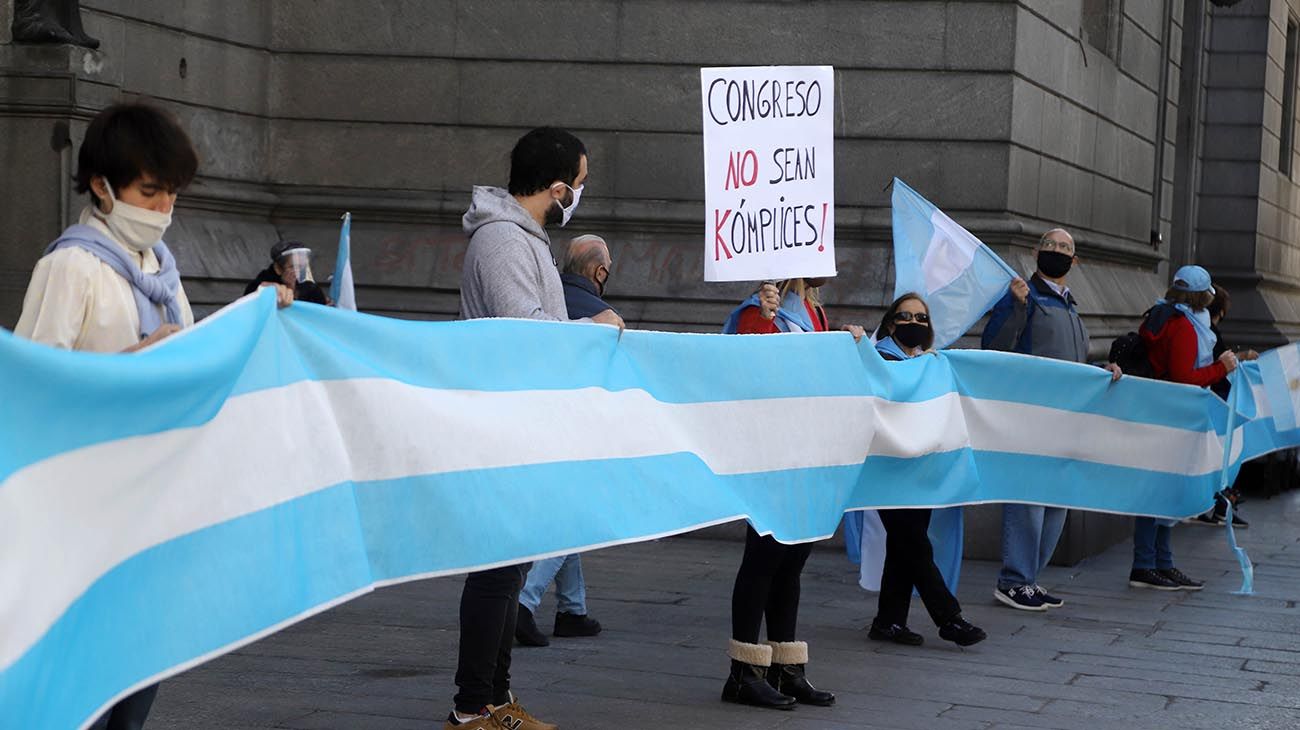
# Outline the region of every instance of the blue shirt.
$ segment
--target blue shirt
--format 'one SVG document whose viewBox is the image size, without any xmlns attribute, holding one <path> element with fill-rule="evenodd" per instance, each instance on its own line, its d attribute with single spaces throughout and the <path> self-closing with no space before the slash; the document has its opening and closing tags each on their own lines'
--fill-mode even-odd
<svg viewBox="0 0 1300 730">
<path fill-rule="evenodd" d="M 607 310 L 614 309 L 598 295 L 595 283 L 586 277 L 577 274 L 563 273 L 561 277 L 565 301 L 569 318 L 574 319 L 588 318 Z"/>
</svg>

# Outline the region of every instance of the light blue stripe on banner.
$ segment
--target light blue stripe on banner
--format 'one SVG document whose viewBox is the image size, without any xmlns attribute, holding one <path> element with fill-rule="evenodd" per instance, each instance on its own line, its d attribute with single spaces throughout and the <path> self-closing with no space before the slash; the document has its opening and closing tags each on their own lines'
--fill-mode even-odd
<svg viewBox="0 0 1300 730">
<path fill-rule="evenodd" d="M 386 378 L 424 387 L 492 391 L 599 387 L 614 391 L 641 388 L 662 402 L 683 403 L 812 396 L 869 395 L 910 402 L 930 400 L 955 390 L 966 397 L 1012 401 L 1191 430 L 1223 429 L 1224 406 L 1207 393 L 1189 397 L 1187 387 L 1131 379 L 1112 385 L 1100 369 L 994 352 L 956 351 L 902 363 L 884 363 L 869 344 L 854 344 L 846 332 L 815 337 L 695 335 L 629 331 L 621 335 L 606 327 L 504 320 L 445 323 L 409 322 L 301 304 L 277 313 L 271 291 L 227 309 L 202 327 L 148 353 L 132 356 L 69 353 L 0 336 L 0 377 L 25 387 L 4 391 L 4 411 L 24 428 L 9 430 L 10 441 L 0 444 L 0 480 L 32 462 L 82 446 L 207 422 L 226 398 L 306 380 Z M 113 383 L 97 389 L 92 400 L 68 383 Z M 1132 397 L 1106 397 L 1109 390 Z"/>
<path fill-rule="evenodd" d="M 259 300 L 228 308 L 197 331 L 184 333 L 166 347 L 134 355 L 71 352 L 30 343 L 0 328 L 0 406 L 9 425 L 0 439 L 0 482 L 15 471 L 42 459 L 84 446 L 204 423 L 217 412 L 234 389 L 238 377 L 251 358 L 276 349 L 279 318 L 274 317 L 274 293 L 268 287 Z"/>
<path fill-rule="evenodd" d="M 1108 372 L 1099 367 L 1013 353 L 972 350 L 953 350 L 944 353 L 952 364 L 954 389 L 962 395 L 974 398 L 1032 404 L 1070 412 L 1085 413 L 1173 428 L 1222 432 L 1226 428 L 1227 405 L 1207 389 L 1144 378 L 1124 377 L 1113 383 Z"/>
<path fill-rule="evenodd" d="M 1020 500 L 1095 507 L 1110 511 L 1180 517 L 1200 513 L 1212 505 L 1213 476 L 1189 478 L 1097 464 L 962 449 L 910 459 L 873 457 L 864 465 L 716 477 L 692 454 L 512 467 L 335 486 L 278 506 L 192 533 L 138 554 L 110 571 L 72 605 L 37 645 L 0 676 L 0 704 L 14 728 L 73 728 L 120 689 L 239 642 L 379 582 L 390 582 L 674 533 L 748 514 L 758 530 L 792 542 L 831 535 L 844 509 Z"/>
<path fill-rule="evenodd" d="M 241 641 L 309 611 L 313 611 L 370 583 L 369 567 L 358 527 L 351 486 L 343 485 L 181 537 L 138 554 L 111 570 L 75 601 L 33 648 L 0 675 L 0 706 L 4 711 L 3 727 L 48 730 L 76 728 L 121 689 Z"/>
</svg>

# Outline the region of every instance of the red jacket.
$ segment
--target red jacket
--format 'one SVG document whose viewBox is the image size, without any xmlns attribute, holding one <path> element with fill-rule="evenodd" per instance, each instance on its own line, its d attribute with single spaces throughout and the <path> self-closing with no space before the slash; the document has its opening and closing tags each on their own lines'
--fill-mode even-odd
<svg viewBox="0 0 1300 730">
<path fill-rule="evenodd" d="M 763 318 L 759 307 L 751 306 L 743 310 L 737 324 L 737 334 L 768 334 L 780 332 L 773 320 L 768 320 Z M 805 300 L 804 305 L 816 332 L 822 332 L 827 331 L 825 314 L 821 307 L 815 307 Z"/>
<path fill-rule="evenodd" d="M 1174 382 L 1205 387 L 1222 380 L 1228 375 L 1225 366 L 1217 360 L 1205 367 L 1197 368 L 1198 341 L 1194 325 L 1183 314 L 1176 314 L 1158 321 L 1158 307 L 1142 325 L 1139 332 L 1146 346 L 1149 361 L 1154 370 L 1155 377 Z"/>
</svg>

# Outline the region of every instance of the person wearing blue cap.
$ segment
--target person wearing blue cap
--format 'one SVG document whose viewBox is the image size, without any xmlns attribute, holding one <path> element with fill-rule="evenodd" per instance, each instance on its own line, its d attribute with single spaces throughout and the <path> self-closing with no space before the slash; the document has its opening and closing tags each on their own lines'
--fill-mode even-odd
<svg viewBox="0 0 1300 730">
<path fill-rule="evenodd" d="M 1209 308 L 1216 294 L 1209 273 L 1201 266 L 1189 265 L 1178 270 L 1168 291 L 1145 316 L 1139 332 L 1154 377 L 1174 382 L 1207 387 L 1223 379 L 1238 366 L 1236 355 L 1227 350 L 1217 358 L 1213 355 L 1217 337 L 1211 327 Z M 1204 584 L 1187 576 L 1174 566 L 1171 545 L 1172 522 L 1148 517 L 1139 517 L 1135 520 L 1134 543 L 1134 560 L 1129 582 L 1131 587 L 1169 591 L 1202 589 Z"/>
</svg>

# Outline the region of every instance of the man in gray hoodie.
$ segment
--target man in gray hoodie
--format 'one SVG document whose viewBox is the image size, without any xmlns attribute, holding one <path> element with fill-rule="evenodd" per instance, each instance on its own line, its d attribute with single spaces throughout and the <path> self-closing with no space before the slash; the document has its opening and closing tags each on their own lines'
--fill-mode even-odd
<svg viewBox="0 0 1300 730">
<path fill-rule="evenodd" d="M 470 240 L 461 279 L 460 316 L 465 319 L 503 317 L 568 321 L 564 292 L 545 228 L 549 224 L 565 225 L 577 207 L 587 175 L 587 154 L 582 142 L 567 131 L 540 127 L 523 136 L 512 150 L 509 189 L 475 186 L 471 206 L 462 221 Z M 460 639 L 455 706 L 444 727 L 471 730 L 554 730 L 556 726 L 538 721 L 522 709 L 510 691 L 509 674 L 520 592 L 531 564 L 526 563 L 471 573 L 466 579 L 460 605 Z M 623 326 L 622 319 L 610 309 L 584 321 Z"/>
</svg>

